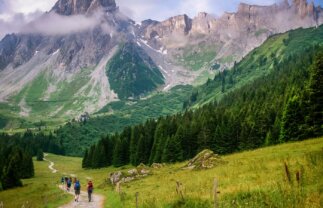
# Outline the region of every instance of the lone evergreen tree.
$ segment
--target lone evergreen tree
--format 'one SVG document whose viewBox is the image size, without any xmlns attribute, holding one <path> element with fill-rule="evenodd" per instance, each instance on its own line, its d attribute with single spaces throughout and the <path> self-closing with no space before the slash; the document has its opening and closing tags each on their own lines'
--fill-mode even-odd
<svg viewBox="0 0 323 208">
<path fill-rule="evenodd" d="M 38 149 L 37 154 L 37 161 L 43 161 L 44 157 L 44 154 L 42 149 Z"/>
</svg>

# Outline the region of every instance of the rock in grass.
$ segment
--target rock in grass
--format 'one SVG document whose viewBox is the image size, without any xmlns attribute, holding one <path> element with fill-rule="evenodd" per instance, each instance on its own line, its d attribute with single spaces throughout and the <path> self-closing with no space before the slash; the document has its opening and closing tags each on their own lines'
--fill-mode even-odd
<svg viewBox="0 0 323 208">
<path fill-rule="evenodd" d="M 148 168 L 144 168 L 142 164 L 140 167 L 134 168 L 127 171 L 119 171 L 113 172 L 109 174 L 109 179 L 112 185 L 114 185 L 118 183 L 125 183 L 130 182 L 134 180 L 148 176 L 150 174 L 150 170 Z"/>
<path fill-rule="evenodd" d="M 158 163 L 153 163 L 151 166 L 151 168 L 158 169 L 162 168 L 163 166 L 164 168 L 164 164 Z"/>
<path fill-rule="evenodd" d="M 207 149 L 205 150 L 204 150 L 198 154 L 192 159 L 189 161 L 187 165 L 182 168 L 185 169 L 191 169 L 198 170 L 205 169 L 209 169 L 221 164 L 224 164 L 225 162 L 220 156 L 216 154 L 212 151 L 208 149 Z"/>
<path fill-rule="evenodd" d="M 124 176 L 124 175 L 121 171 L 117 171 L 117 172 L 110 173 L 110 181 L 112 185 L 113 183 L 113 185 L 119 182 Z"/>
</svg>

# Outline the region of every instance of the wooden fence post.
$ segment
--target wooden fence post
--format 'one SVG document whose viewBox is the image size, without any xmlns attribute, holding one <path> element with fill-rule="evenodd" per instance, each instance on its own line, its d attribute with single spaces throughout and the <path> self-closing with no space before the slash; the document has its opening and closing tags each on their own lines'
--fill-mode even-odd
<svg viewBox="0 0 323 208">
<path fill-rule="evenodd" d="M 120 194 L 121 192 L 121 184 L 122 183 L 118 182 L 116 184 L 116 192 Z"/>
<path fill-rule="evenodd" d="M 217 190 L 218 186 L 218 182 L 216 178 L 214 180 L 213 192 L 215 193 L 213 193 L 214 197 L 214 208 L 218 208 L 217 195 L 218 191 Z"/>
<path fill-rule="evenodd" d="M 180 195 L 181 198 L 184 202 L 184 198 L 182 190 L 182 184 L 178 181 L 176 181 L 176 186 L 177 184 L 176 189 L 176 191 L 178 195 Z"/>
<path fill-rule="evenodd" d="M 136 199 L 136 208 L 138 208 L 138 199 L 139 193 L 137 191 L 135 195 Z"/>
</svg>

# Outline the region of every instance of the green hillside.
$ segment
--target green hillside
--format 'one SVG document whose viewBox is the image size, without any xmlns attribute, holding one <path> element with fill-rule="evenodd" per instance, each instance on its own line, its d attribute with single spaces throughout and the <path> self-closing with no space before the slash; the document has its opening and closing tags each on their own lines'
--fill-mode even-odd
<svg viewBox="0 0 323 208">
<path fill-rule="evenodd" d="M 193 89 L 189 87 L 177 87 L 167 93 L 160 93 L 143 100 L 136 102 L 128 102 L 124 101 L 112 103 L 101 110 L 98 115 L 84 124 L 78 123 L 72 123 L 58 130 L 57 133 L 62 139 L 65 144 L 70 147 L 79 146 L 77 153 L 72 150 L 68 154 L 79 155 L 84 151 L 84 147 L 94 143 L 103 135 L 112 133 L 117 131 L 121 131 L 124 127 L 144 122 L 149 118 L 156 118 L 166 115 L 174 114 L 183 110 L 183 107 L 197 107 L 209 102 L 222 99 L 225 96 L 244 86 L 249 85 L 243 90 L 238 91 L 240 94 L 261 85 L 266 80 L 269 74 L 273 83 L 268 83 L 268 89 L 270 92 L 271 86 L 277 86 L 278 90 L 283 87 L 279 85 L 286 86 L 285 79 L 281 79 L 280 83 L 274 81 L 282 76 L 290 77 L 291 70 L 288 69 L 295 66 L 294 59 L 299 59 L 299 68 L 300 76 L 297 75 L 298 83 L 290 82 L 290 86 L 287 86 L 286 90 L 295 84 L 299 87 L 306 81 L 308 77 L 306 71 L 311 61 L 307 59 L 307 64 L 298 58 L 314 50 L 313 45 L 321 44 L 323 26 L 318 28 L 300 29 L 272 37 L 261 46 L 253 51 L 247 56 L 230 71 L 222 73 L 213 80 L 209 80 L 205 85 Z M 266 64 L 258 65 L 265 55 L 275 54 L 277 64 L 270 59 L 265 61 Z M 283 105 L 286 100 L 282 97 L 277 106 Z M 288 36 L 289 43 L 286 47 L 283 40 L 287 39 Z M 284 67 L 287 70 L 281 72 Z M 290 57 L 288 58 L 279 58 L 281 57 Z"/>
<path fill-rule="evenodd" d="M 119 99 L 126 99 L 130 97 L 135 98 L 146 94 L 154 90 L 164 83 L 164 79 L 161 73 L 158 68 L 147 54 L 142 49 L 132 42 L 126 42 L 123 46 L 109 62 L 107 66 L 107 74 L 111 87 L 118 95 Z"/>
<path fill-rule="evenodd" d="M 252 51 L 238 63 L 237 62 L 231 70 L 220 73 L 212 80 L 210 80 L 205 84 L 195 89 L 192 95 L 194 99 L 190 99 L 186 101 L 186 106 L 192 106 L 195 108 L 215 100 L 219 101 L 228 93 L 233 91 L 249 83 L 258 78 L 263 77 L 278 70 L 284 62 L 292 59 L 295 55 L 303 53 L 314 46 L 323 45 L 323 25 L 317 28 L 299 29 L 282 34 L 275 35 L 271 37 L 262 45 Z"/>
<path fill-rule="evenodd" d="M 210 63 L 215 59 L 218 48 L 215 44 L 211 44 L 207 41 L 203 41 L 198 44 L 194 45 L 189 45 L 183 48 L 180 48 L 179 51 L 180 53 L 175 56 L 176 59 L 178 63 L 179 64 L 190 69 L 194 71 L 197 71 L 204 67 L 206 68 L 210 68 L 212 64 Z"/>
<path fill-rule="evenodd" d="M 323 135 L 323 91 L 323 47 L 305 48 L 302 53 L 293 55 L 290 60 L 284 61 L 276 71 L 264 77 L 261 77 L 230 93 L 218 102 L 211 103 L 194 110 L 189 110 L 183 113 L 148 121 L 139 125 L 124 129 L 121 133 L 107 136 L 98 143 L 90 148 L 84 158 L 84 167 L 102 167 L 112 164 L 117 167 L 128 164 L 137 165 L 141 163 L 148 164 L 164 162 L 179 162 L 191 158 L 203 149 L 210 149 L 219 154 L 225 154 L 272 145 L 282 142 L 301 140 L 310 137 Z M 92 160 L 90 160 L 94 157 L 107 159 L 99 164 Z"/>
<path fill-rule="evenodd" d="M 100 94 L 100 82 L 95 85 L 91 83 L 91 74 L 94 69 L 92 68 L 85 68 L 78 71 L 72 72 L 65 76 L 59 76 L 49 69 L 40 73 L 37 77 L 24 87 L 21 91 L 14 95 L 9 99 L 9 103 L 1 103 L 1 105 L 5 107 L 0 109 L 0 117 L 6 119 L 0 127 L 8 129 L 16 129 L 37 127 L 39 122 L 43 122 L 44 126 L 57 126 L 66 122 L 65 121 L 78 115 L 84 112 L 86 107 L 85 103 L 95 103 L 97 98 Z"/>
<path fill-rule="evenodd" d="M 64 126 L 54 131 L 62 141 L 68 155 L 76 155 L 81 156 L 87 147 L 97 142 L 101 137 L 114 132 L 122 131 L 124 127 L 134 125 L 145 121 L 148 119 L 156 118 L 180 112 L 183 108 L 183 101 L 190 95 L 192 88 L 191 86 L 178 86 L 167 92 L 154 94 L 149 98 L 136 101 L 120 101 L 111 103 L 104 108 L 97 114 L 93 115 L 91 119 L 85 122 L 69 122 Z"/>
<path fill-rule="evenodd" d="M 91 170 L 81 169 L 81 158 L 57 156 L 50 154 L 47 158 L 55 163 L 54 168 L 58 169 L 58 173 L 52 173 L 48 168 L 49 162 L 34 160 L 35 178 L 23 180 L 24 187 L 0 192 L 0 199 L 6 207 L 20 207 L 27 202 L 32 208 L 49 207 L 57 207 L 73 200 L 73 196 L 61 191 L 57 186 L 62 175 L 76 174 L 85 190 L 87 178 L 92 177 L 95 189 L 94 193 L 103 195 L 106 199 L 103 207 L 110 208 L 134 207 L 135 201 L 135 192 L 139 193 L 138 202 L 139 208 L 167 208 L 171 207 L 204 208 L 213 207 L 212 191 L 214 178 L 218 179 L 218 201 L 219 207 L 253 207 L 302 208 L 306 207 L 317 208 L 321 207 L 323 182 L 322 178 L 323 162 L 322 152 L 323 144 L 323 138 L 285 144 L 221 157 L 226 163 L 209 170 L 194 171 L 181 169 L 187 162 L 168 165 L 160 169 L 149 168 L 151 175 L 142 179 L 121 185 L 122 194 L 119 195 L 107 180 L 108 174 L 117 170 L 126 171 L 134 167 L 111 168 L 113 167 Z M 184 188 L 184 202 L 176 192 L 176 181 L 180 181 Z M 301 178 L 297 182 L 296 177 L 297 172 L 301 172 Z M 289 178 L 287 174 L 284 163 L 288 165 Z"/>
</svg>

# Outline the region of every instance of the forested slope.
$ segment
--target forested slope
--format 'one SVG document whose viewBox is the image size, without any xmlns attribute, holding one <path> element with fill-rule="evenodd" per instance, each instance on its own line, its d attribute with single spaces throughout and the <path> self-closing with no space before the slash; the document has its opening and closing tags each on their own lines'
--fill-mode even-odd
<svg viewBox="0 0 323 208">
<path fill-rule="evenodd" d="M 298 53 L 293 54 L 287 59 L 281 61 L 274 67 L 272 72 L 224 96 L 221 101 L 211 103 L 193 111 L 187 111 L 183 114 L 159 118 L 158 120 L 149 120 L 144 124 L 125 129 L 122 133 L 104 138 L 96 145 L 91 147 L 85 155 L 83 162 L 83 167 L 100 167 L 109 165 L 120 166 L 130 163 L 134 165 L 141 163 L 150 164 L 154 162 L 174 162 L 181 161 L 191 158 L 201 150 L 208 148 L 219 154 L 225 154 L 290 141 L 300 140 L 323 134 L 323 57 L 323 48 L 318 46 L 303 47 Z"/>
</svg>

